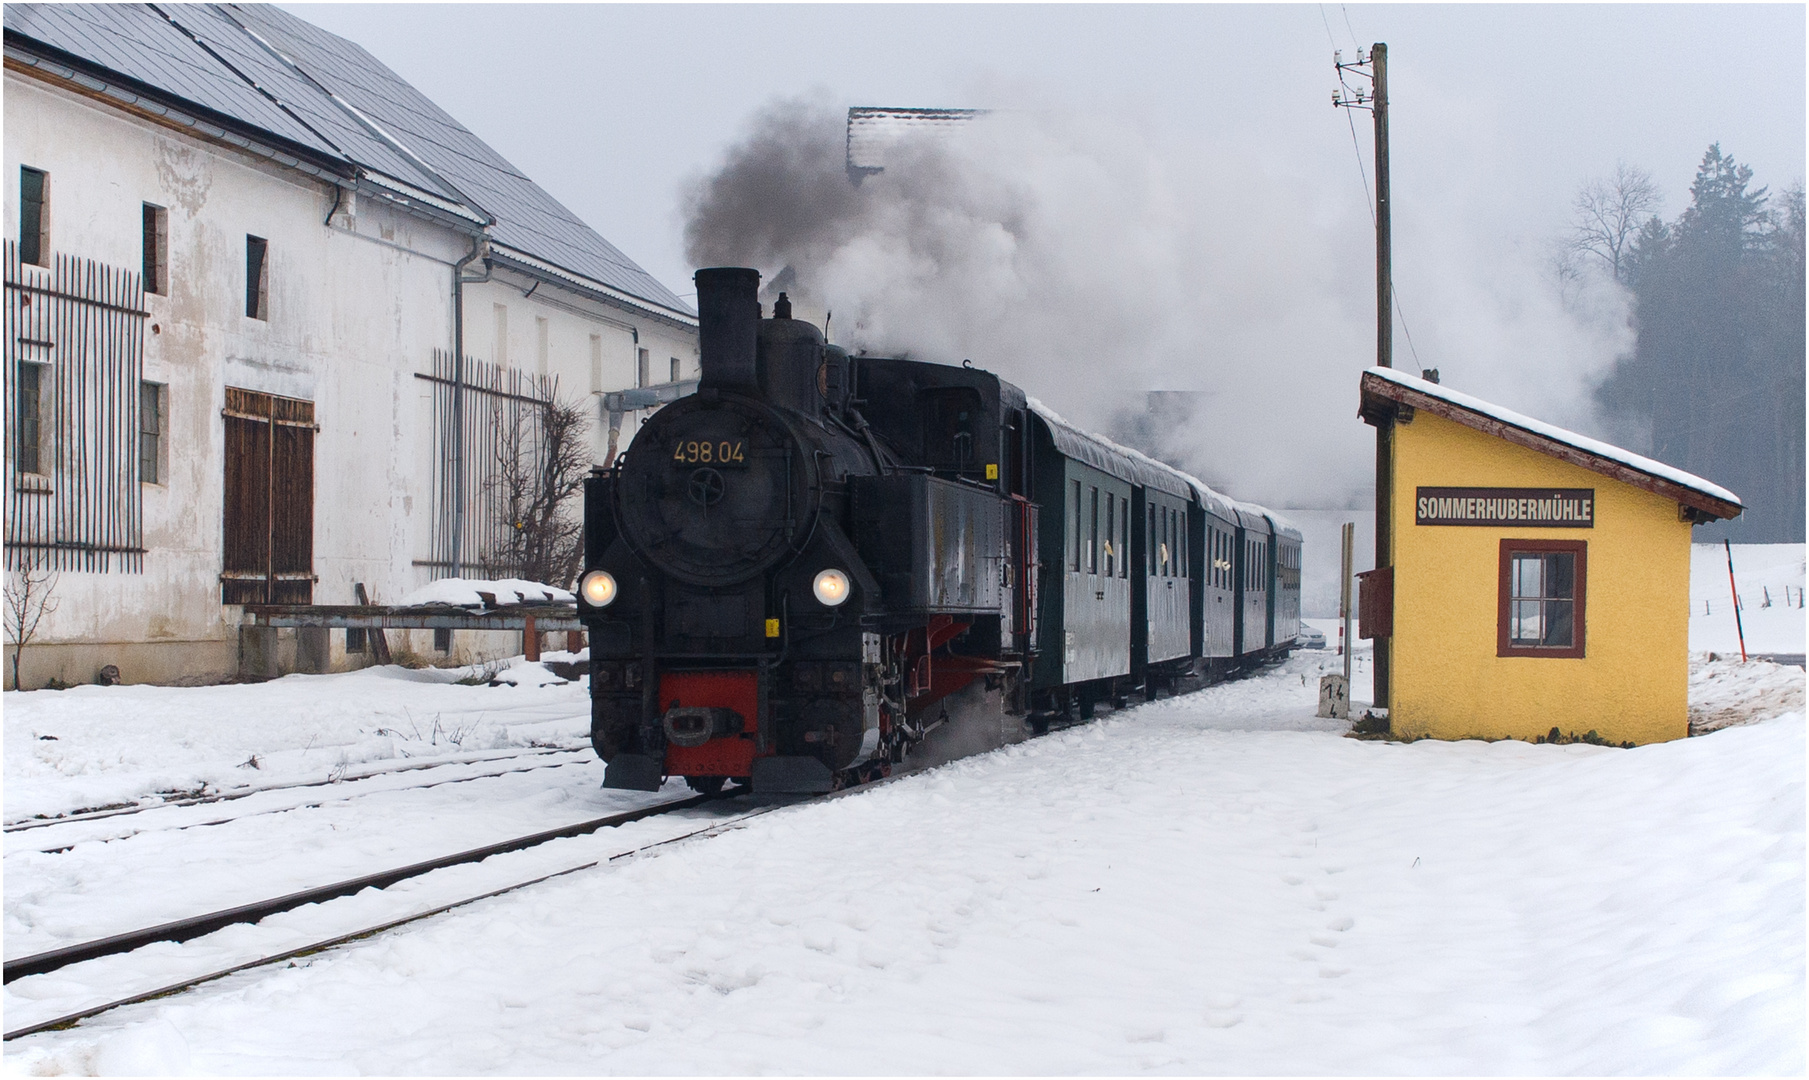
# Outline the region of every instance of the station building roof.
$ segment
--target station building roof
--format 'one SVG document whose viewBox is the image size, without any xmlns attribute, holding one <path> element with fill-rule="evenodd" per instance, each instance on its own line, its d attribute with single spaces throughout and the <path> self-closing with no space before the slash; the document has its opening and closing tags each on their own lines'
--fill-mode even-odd
<svg viewBox="0 0 1809 1080">
<path fill-rule="evenodd" d="M 1422 410 L 1526 448 L 1543 453 L 1675 501 L 1694 512 L 1701 520 L 1726 519 L 1739 515 L 1745 507 L 1732 491 L 1695 475 L 1613 445 L 1535 419 L 1398 369 L 1373 367 L 1362 374 L 1360 415 L 1372 422 L 1401 406 Z"/>
<path fill-rule="evenodd" d="M 101 90 L 125 106 L 168 116 L 168 105 L 199 121 L 188 126 L 255 138 L 279 148 L 275 160 L 329 176 L 356 178 L 485 230 L 495 254 L 531 272 L 547 274 L 689 324 L 696 315 L 682 300 L 456 120 L 359 46 L 308 23 L 273 4 L 8 4 L 3 8 L 7 62 L 41 70 L 92 91 Z"/>
</svg>

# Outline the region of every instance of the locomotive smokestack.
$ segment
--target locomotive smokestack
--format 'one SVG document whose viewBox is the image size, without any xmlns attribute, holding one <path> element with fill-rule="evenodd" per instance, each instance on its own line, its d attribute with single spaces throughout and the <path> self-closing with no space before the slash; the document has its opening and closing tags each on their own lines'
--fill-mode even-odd
<svg viewBox="0 0 1809 1080">
<path fill-rule="evenodd" d="M 760 273 L 752 268 L 720 267 L 697 270 L 694 276 L 699 316 L 700 362 L 700 388 L 757 392 L 756 346 L 760 316 L 758 293 Z"/>
</svg>

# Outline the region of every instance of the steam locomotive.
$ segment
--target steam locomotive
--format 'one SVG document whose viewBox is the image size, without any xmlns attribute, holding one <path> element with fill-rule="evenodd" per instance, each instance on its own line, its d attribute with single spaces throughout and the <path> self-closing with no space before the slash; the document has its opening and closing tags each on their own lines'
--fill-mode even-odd
<svg viewBox="0 0 1809 1080">
<path fill-rule="evenodd" d="M 1198 685 L 1286 653 L 1299 629 L 1301 534 L 1260 507 L 1230 501 L 1184 473 L 1068 425 L 1011 384 L 982 369 L 849 354 L 793 315 L 783 292 L 763 319 L 757 270 L 717 267 L 696 272 L 702 372 L 697 392 L 654 413 L 611 469 L 594 471 L 585 488 L 585 566 L 578 602 L 591 647 L 592 742 L 606 765 L 605 787 L 653 790 L 675 775 L 702 792 L 741 780 L 764 792 L 820 792 L 883 775 L 895 764 L 997 746 L 1110 703 Z"/>
</svg>

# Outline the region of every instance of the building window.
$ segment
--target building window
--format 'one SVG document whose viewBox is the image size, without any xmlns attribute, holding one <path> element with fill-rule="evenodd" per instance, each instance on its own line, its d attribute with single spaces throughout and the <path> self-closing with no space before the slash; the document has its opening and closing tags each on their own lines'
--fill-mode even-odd
<svg viewBox="0 0 1809 1080">
<path fill-rule="evenodd" d="M 549 323 L 546 318 L 537 316 L 535 320 L 536 328 L 537 372 L 542 375 L 548 374 L 549 368 Z"/>
<path fill-rule="evenodd" d="M 505 305 L 498 303 L 493 305 L 493 363 L 500 367 L 508 365 L 508 310 Z"/>
<path fill-rule="evenodd" d="M 674 383 L 680 381 L 682 372 L 681 367 L 681 360 L 677 357 L 670 357 L 670 381 Z"/>
<path fill-rule="evenodd" d="M 434 651 L 441 654 L 447 654 L 452 651 L 453 635 L 453 630 L 449 628 L 435 628 L 433 642 Z"/>
<path fill-rule="evenodd" d="M 245 315 L 254 319 L 267 320 L 267 240 L 248 234 L 246 238 L 246 292 Z"/>
<path fill-rule="evenodd" d="M 1498 656 L 1524 656 L 1578 658 L 1585 656 L 1586 541 L 1543 541 L 1503 539 L 1500 546 L 1498 632 Z"/>
<path fill-rule="evenodd" d="M 641 347 L 637 352 L 637 380 L 636 384 L 639 388 L 651 385 L 650 350 Z"/>
<path fill-rule="evenodd" d="M 163 384 L 140 382 L 139 461 L 140 482 L 162 484 L 166 482 L 165 445 L 166 388 Z"/>
<path fill-rule="evenodd" d="M 167 235 L 167 209 L 145 202 L 142 209 L 143 240 L 142 245 L 142 270 L 145 293 L 164 295 L 168 290 L 167 269 L 168 240 Z"/>
<path fill-rule="evenodd" d="M 19 473 L 42 474 L 40 457 L 41 439 L 41 396 L 43 365 L 22 361 L 17 364 L 18 390 L 16 398 L 17 411 L 13 429 L 15 433 L 15 466 Z"/>
<path fill-rule="evenodd" d="M 604 390 L 603 373 L 603 359 L 602 338 L 600 334 L 593 333 L 589 337 L 591 388 L 593 393 L 599 393 Z"/>
<path fill-rule="evenodd" d="M 20 180 L 19 256 L 22 262 L 35 265 L 45 265 L 46 250 L 48 177 L 44 171 L 22 166 Z"/>
</svg>

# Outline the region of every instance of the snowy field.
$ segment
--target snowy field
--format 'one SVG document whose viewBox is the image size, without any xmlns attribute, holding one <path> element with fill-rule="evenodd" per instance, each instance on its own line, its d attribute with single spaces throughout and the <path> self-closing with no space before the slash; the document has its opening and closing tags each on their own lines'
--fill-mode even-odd
<svg viewBox="0 0 1809 1080">
<path fill-rule="evenodd" d="M 1734 580 L 1738 585 L 1741 609 L 1738 628 L 1734 615 L 1726 551 L 1720 544 L 1692 546 L 1690 651 L 1739 655 L 1739 630 L 1743 628 L 1748 653 L 1797 654 L 1805 653 L 1805 614 L 1803 591 L 1805 580 L 1805 546 L 1801 544 L 1733 545 Z"/>
<path fill-rule="evenodd" d="M 785 806 L 729 832 L 664 847 L 327 952 L 6 1044 L 11 1073 L 1800 1073 L 1804 1070 L 1804 736 L 1800 670 L 1698 664 L 1695 706 L 1712 715 L 1757 683 L 1796 682 L 1795 709 L 1679 742 L 1626 751 L 1580 745 L 1357 742 L 1314 715 L 1317 676 L 1338 663 L 1330 652 L 1301 654 L 1265 675 L 1105 716 L 1093 723 L 838 799 Z M 549 766 L 418 789 L 394 786 L 429 772 L 354 778 L 400 762 L 440 762 L 454 780 L 582 739 L 585 701 L 581 686 L 463 686 L 447 674 L 387 670 L 204 689 L 114 688 L 6 695 L 7 821 L 213 785 L 295 783 L 340 771 L 333 798 L 280 787 L 240 801 L 125 817 L 7 835 L 6 952 L 9 956 L 471 846 L 504 835 L 609 813 L 645 796 L 600 792 L 597 762 L 547 751 Z M 177 971 L 184 957 L 309 938 L 308 909 L 132 959 L 146 979 Z M 685 829 L 659 817 L 526 858 L 603 857 Z M 59 972 L 6 986 L 8 1028 L 53 1005 Z M 174 815 L 248 811 L 224 825 L 182 828 Z M 36 838 L 77 828 L 95 834 L 53 855 Z M 409 901 L 400 887 L 351 899 L 378 909 Z M 486 863 L 443 891 L 515 873 Z M 1367 698 L 1367 657 L 1359 653 L 1356 698 Z"/>
</svg>

